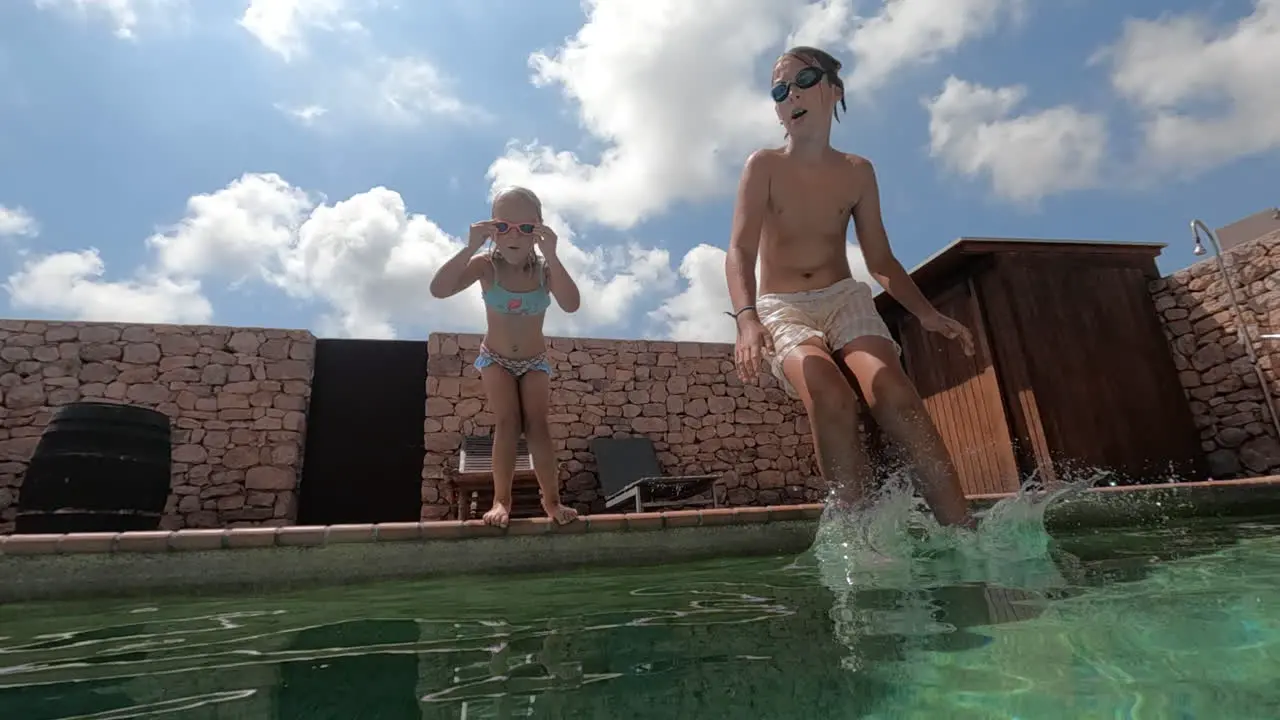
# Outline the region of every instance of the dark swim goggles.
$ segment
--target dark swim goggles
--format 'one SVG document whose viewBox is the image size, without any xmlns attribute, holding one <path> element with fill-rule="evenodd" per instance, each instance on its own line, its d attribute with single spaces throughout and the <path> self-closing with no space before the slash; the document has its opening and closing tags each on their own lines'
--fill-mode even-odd
<svg viewBox="0 0 1280 720">
<path fill-rule="evenodd" d="M 505 233 L 514 227 L 524 234 L 533 234 L 537 226 L 531 223 L 524 223 L 516 225 L 501 221 L 493 223 L 495 228 L 499 233 Z"/>
<path fill-rule="evenodd" d="M 825 77 L 825 72 L 821 68 L 809 66 L 798 71 L 793 82 L 780 81 L 772 87 L 771 96 L 776 103 L 781 103 L 789 96 L 793 85 L 799 89 L 808 89 L 818 84 Z"/>
</svg>

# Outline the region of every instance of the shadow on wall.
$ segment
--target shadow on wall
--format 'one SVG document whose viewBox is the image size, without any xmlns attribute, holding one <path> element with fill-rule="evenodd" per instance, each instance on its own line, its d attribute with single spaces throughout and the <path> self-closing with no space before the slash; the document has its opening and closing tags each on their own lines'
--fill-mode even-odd
<svg viewBox="0 0 1280 720">
<path fill-rule="evenodd" d="M 1237 320 L 1230 302 L 1227 285 L 1215 258 L 1210 257 L 1150 285 L 1170 345 L 1181 382 L 1190 404 L 1212 477 L 1220 479 L 1270 474 L 1280 470 L 1280 442 L 1266 407 L 1261 384 L 1238 337 Z M 1224 253 L 1244 318 L 1273 397 L 1280 397 L 1280 341 L 1260 339 L 1261 335 L 1280 330 L 1280 233 L 1273 233 L 1235 247 Z"/>
</svg>

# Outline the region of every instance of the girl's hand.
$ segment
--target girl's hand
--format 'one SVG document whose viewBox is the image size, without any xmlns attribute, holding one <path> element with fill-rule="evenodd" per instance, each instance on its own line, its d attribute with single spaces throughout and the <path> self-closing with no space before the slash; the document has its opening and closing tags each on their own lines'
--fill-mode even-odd
<svg viewBox="0 0 1280 720">
<path fill-rule="evenodd" d="M 471 224 L 468 240 L 468 247 L 473 252 L 479 249 L 487 241 L 496 234 L 495 221 L 491 220 L 486 220 Z"/>
<path fill-rule="evenodd" d="M 540 224 L 535 231 L 536 237 L 536 245 L 545 257 L 550 258 L 555 257 L 558 238 L 556 234 L 551 228 Z"/>
</svg>

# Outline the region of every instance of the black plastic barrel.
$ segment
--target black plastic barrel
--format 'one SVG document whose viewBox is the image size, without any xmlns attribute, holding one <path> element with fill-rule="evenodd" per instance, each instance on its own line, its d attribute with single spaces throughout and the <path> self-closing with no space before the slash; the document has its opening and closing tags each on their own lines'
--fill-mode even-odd
<svg viewBox="0 0 1280 720">
<path fill-rule="evenodd" d="M 60 407 L 46 428 L 32 456 L 19 492 L 15 534 L 157 530 L 170 490 L 172 446 L 169 417 L 158 411 L 134 406 L 93 402 L 81 402 Z"/>
</svg>

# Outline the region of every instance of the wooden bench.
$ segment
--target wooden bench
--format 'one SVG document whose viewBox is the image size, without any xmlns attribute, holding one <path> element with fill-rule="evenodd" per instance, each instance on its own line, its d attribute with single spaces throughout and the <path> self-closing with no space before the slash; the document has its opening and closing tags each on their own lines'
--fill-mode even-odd
<svg viewBox="0 0 1280 720">
<path fill-rule="evenodd" d="M 453 511 L 456 518 L 464 520 L 478 518 L 493 505 L 493 436 L 465 436 L 461 450 L 457 475 L 454 481 Z M 513 477 L 511 517 L 537 517 L 543 514 L 540 491 L 525 438 L 521 436 L 517 444 L 515 468 Z"/>
</svg>

